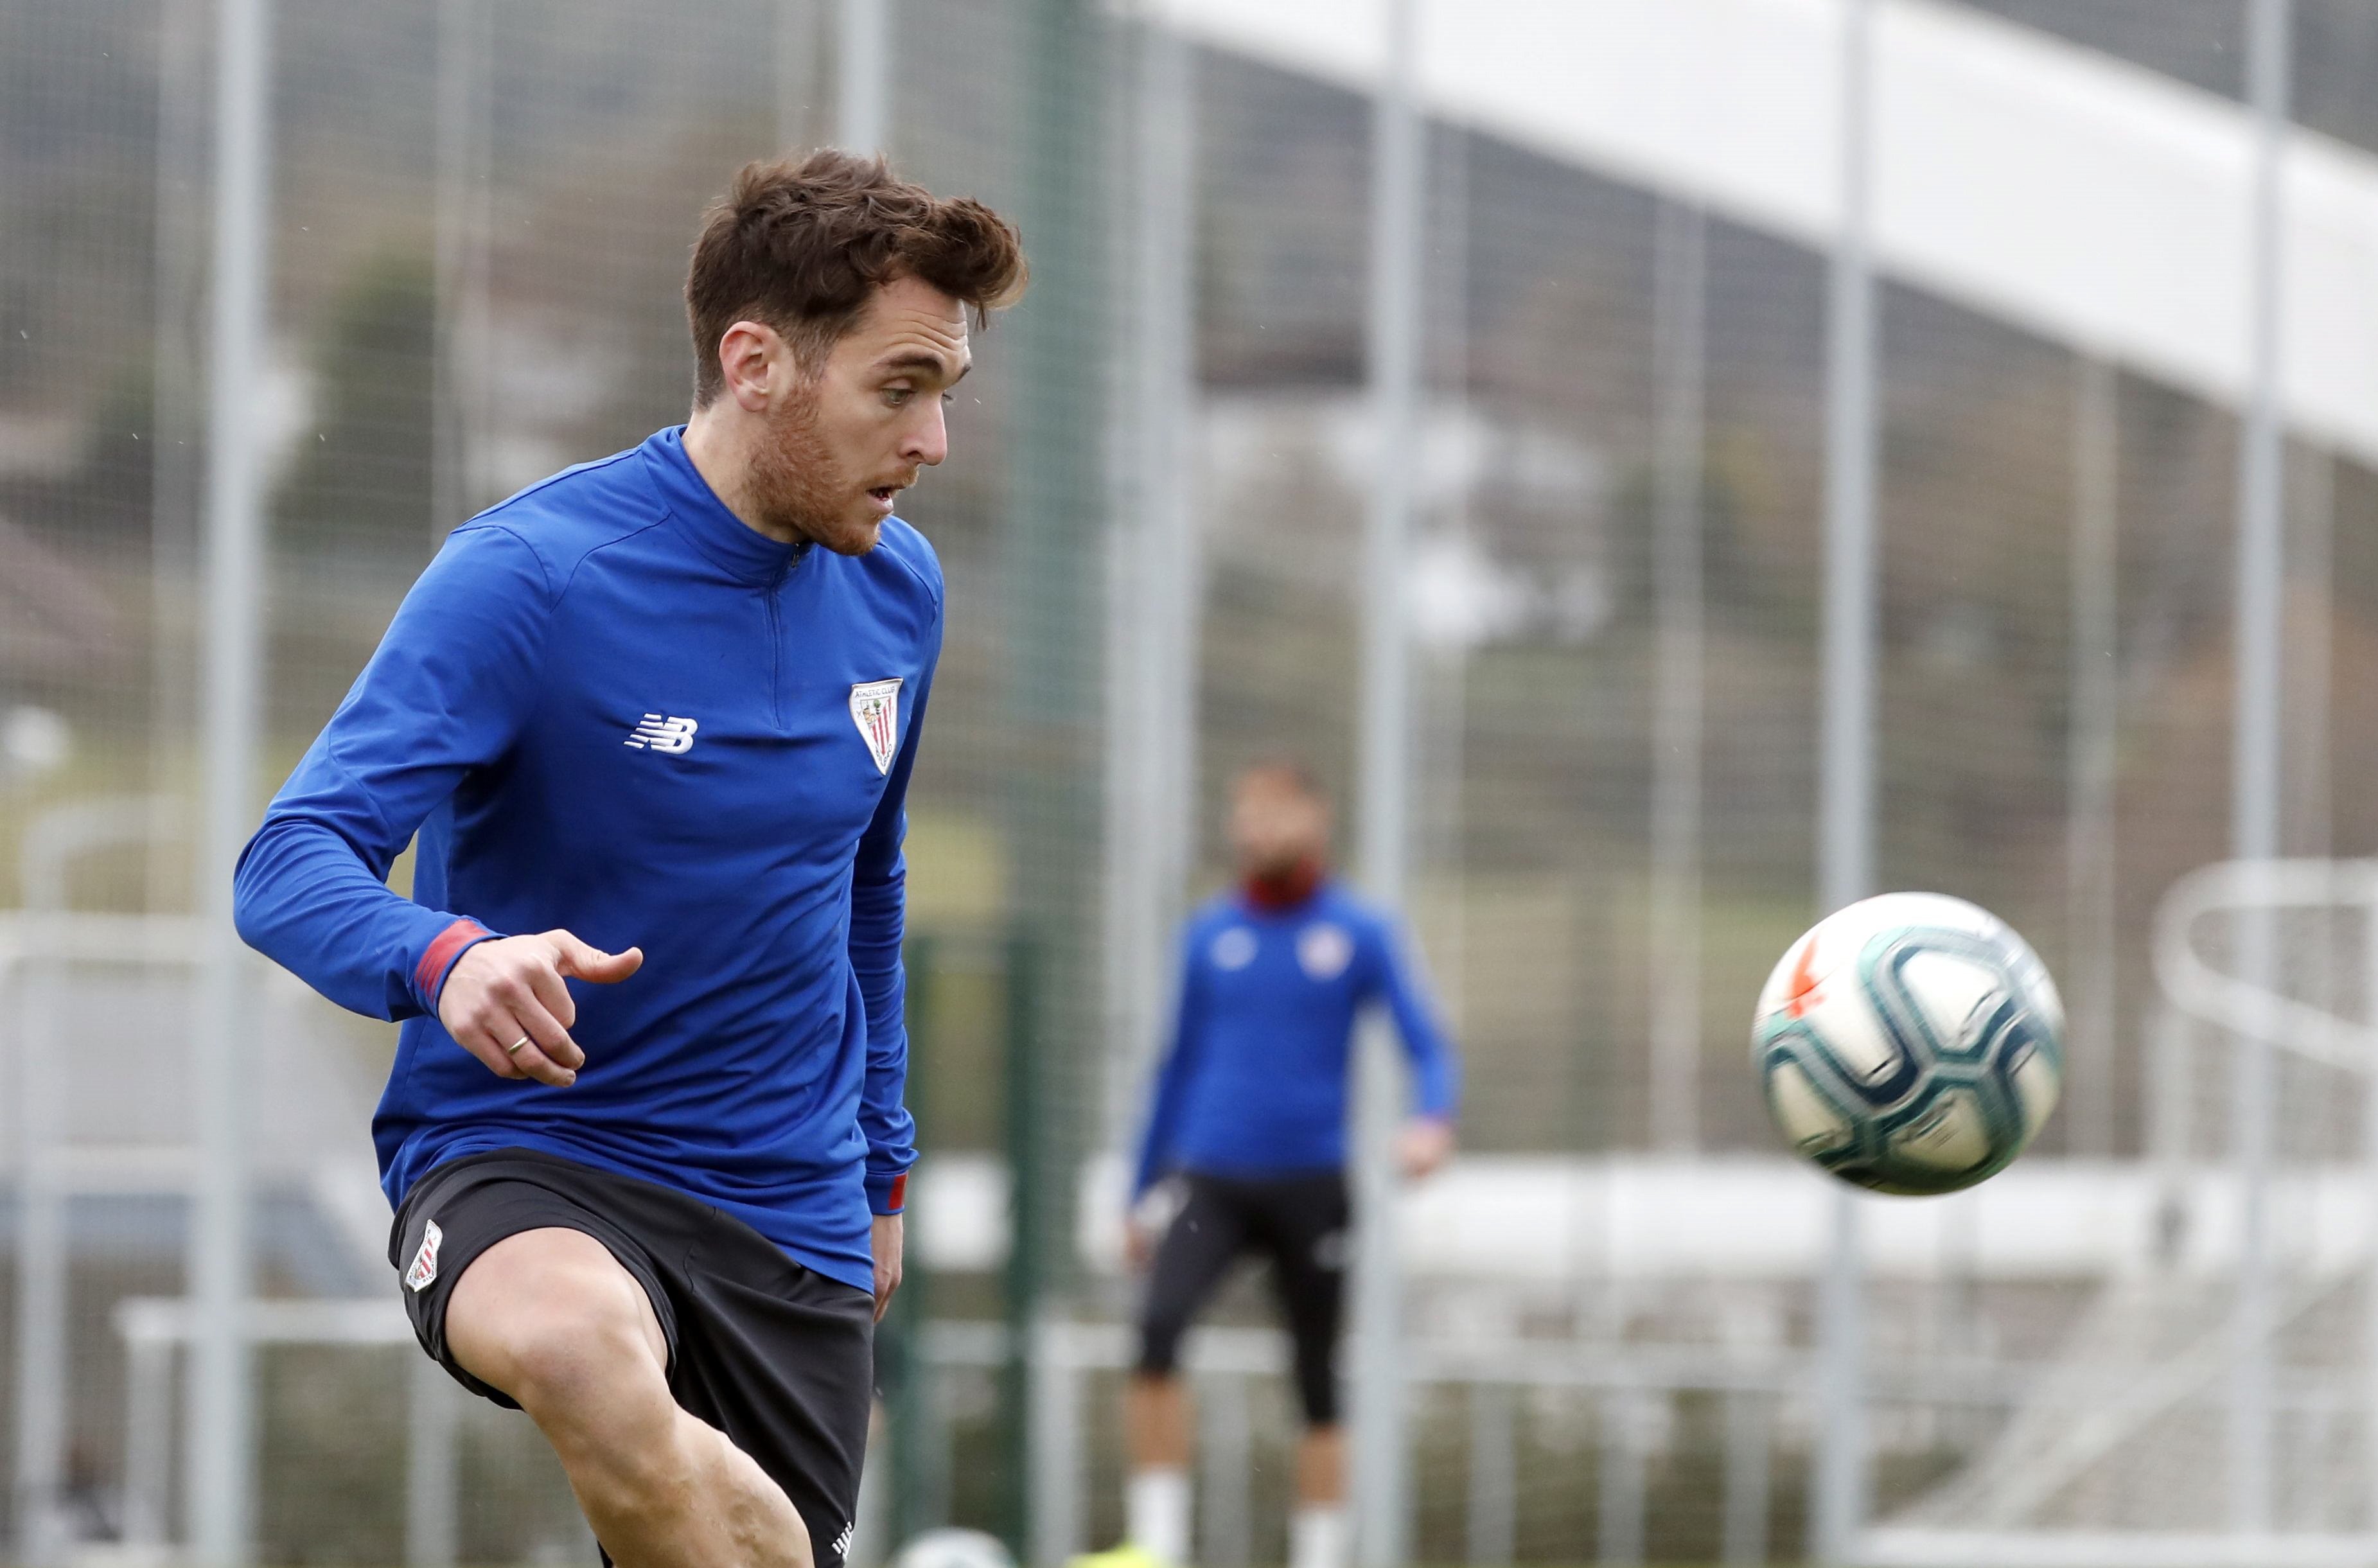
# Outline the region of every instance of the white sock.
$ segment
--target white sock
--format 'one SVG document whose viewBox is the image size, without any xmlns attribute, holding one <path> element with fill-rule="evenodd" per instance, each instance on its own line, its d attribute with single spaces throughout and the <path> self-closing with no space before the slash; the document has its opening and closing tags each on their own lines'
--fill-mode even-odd
<svg viewBox="0 0 2378 1568">
<path fill-rule="evenodd" d="M 1290 1568 L 1346 1568 L 1347 1512 L 1342 1504 L 1300 1504 L 1292 1514 Z"/>
<path fill-rule="evenodd" d="M 1191 1487 L 1187 1472 L 1182 1468 L 1147 1468 L 1132 1473 L 1126 1490 L 1126 1537 L 1129 1542 L 1163 1563 L 1178 1568 L 1189 1562 Z"/>
</svg>

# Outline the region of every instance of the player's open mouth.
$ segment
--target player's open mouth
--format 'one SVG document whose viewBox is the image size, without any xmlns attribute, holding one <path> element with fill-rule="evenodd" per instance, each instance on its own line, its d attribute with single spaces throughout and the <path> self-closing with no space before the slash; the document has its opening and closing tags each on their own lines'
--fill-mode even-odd
<svg viewBox="0 0 2378 1568">
<path fill-rule="evenodd" d="M 887 514 L 892 510 L 896 497 L 901 487 L 894 485 L 870 487 L 867 493 L 879 509 Z"/>
</svg>

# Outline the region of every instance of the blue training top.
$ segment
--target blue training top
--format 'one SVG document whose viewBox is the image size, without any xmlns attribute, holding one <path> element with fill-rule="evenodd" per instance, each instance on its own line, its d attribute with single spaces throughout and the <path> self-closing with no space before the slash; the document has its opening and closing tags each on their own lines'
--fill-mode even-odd
<svg viewBox="0 0 2378 1568">
<path fill-rule="evenodd" d="M 626 452 L 558 474 L 459 527 L 407 596 L 371 661 L 271 805 L 236 872 L 236 919 L 249 942 L 350 1010 L 404 1023 L 373 1132 L 390 1203 L 438 1161 L 503 1148 L 536 1149 L 676 1189 L 745 1220 L 805 1266 L 864 1290 L 872 1285 L 869 1214 L 898 1212 L 915 1132 L 905 1107 L 903 806 L 943 628 L 943 581 L 930 545 L 895 518 L 871 553 L 855 558 L 774 542 L 741 522 L 707 487 L 672 427 Z M 570 982 L 586 1063 L 570 1089 L 499 1078 L 453 1041 L 435 1014 L 445 974 L 474 941 L 559 927 L 608 952 L 641 946 L 643 967 L 614 987 Z M 419 830 L 412 898 L 395 895 L 383 879 Z"/>
<path fill-rule="evenodd" d="M 1211 900 L 1190 917 L 1183 937 L 1177 1021 L 1140 1149 L 1134 1196 L 1176 1169 L 1243 1178 L 1341 1168 L 1346 1161 L 1351 1044 L 1358 1011 L 1375 999 L 1388 1004 L 1413 1070 L 1415 1108 L 1423 1115 L 1449 1118 L 1456 1107 L 1459 1067 L 1394 922 L 1330 880 L 1306 900 L 1285 909 L 1266 908 L 1238 892 Z"/>
</svg>

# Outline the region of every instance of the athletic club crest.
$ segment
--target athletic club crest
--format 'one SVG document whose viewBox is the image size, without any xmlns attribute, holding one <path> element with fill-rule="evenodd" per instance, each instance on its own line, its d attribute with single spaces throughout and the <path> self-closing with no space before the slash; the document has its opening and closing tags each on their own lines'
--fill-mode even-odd
<svg viewBox="0 0 2378 1568">
<path fill-rule="evenodd" d="M 437 1279 L 438 1254 L 442 1240 L 442 1231 L 433 1219 L 426 1224 L 423 1240 L 403 1279 L 410 1290 L 418 1293 Z"/>
<path fill-rule="evenodd" d="M 881 773 L 887 773 L 898 740 L 897 697 L 903 683 L 901 676 L 852 685 L 848 705 L 855 724 Z"/>
<path fill-rule="evenodd" d="M 1345 930 L 1332 923 L 1321 922 L 1306 927 L 1299 935 L 1295 949 L 1300 965 L 1311 979 L 1320 983 L 1333 980 L 1345 972 L 1354 953 L 1354 942 Z"/>
</svg>

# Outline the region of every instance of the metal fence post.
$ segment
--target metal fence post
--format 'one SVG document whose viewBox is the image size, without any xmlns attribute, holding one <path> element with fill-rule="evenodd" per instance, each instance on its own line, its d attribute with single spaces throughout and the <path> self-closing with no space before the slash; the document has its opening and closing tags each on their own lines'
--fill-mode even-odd
<svg viewBox="0 0 2378 1568">
<path fill-rule="evenodd" d="M 887 1560 L 902 1542 L 941 1521 L 931 1373 L 922 1339 L 930 1306 L 930 1281 L 912 1229 L 906 1237 L 903 1281 L 877 1336 L 878 1382 L 883 1392 L 888 1429 L 884 1447 L 892 1481 Z M 906 945 L 906 1010 L 908 1043 L 907 1104 L 918 1125 L 919 1149 L 929 1148 L 931 1047 L 940 947 L 931 937 L 910 937 Z"/>
<path fill-rule="evenodd" d="M 1416 102 L 1418 0 L 1386 0 L 1387 66 L 1374 106 L 1368 360 L 1375 429 L 1367 533 L 1359 797 L 1360 869 L 1371 896 L 1393 904 L 1405 891 L 1410 814 L 1411 662 L 1408 580 L 1413 523 L 1413 458 L 1419 429 L 1423 129 Z M 1401 1278 L 1395 1252 L 1396 1179 L 1390 1146 L 1403 1100 L 1400 1072 L 1384 1029 L 1375 1021 L 1361 1032 L 1357 1078 L 1356 1175 L 1358 1243 L 1354 1256 L 1351 1469 L 1356 1560 L 1366 1568 L 1393 1568 L 1405 1560 L 1408 1496 L 1399 1336 Z"/>
<path fill-rule="evenodd" d="M 196 1018 L 196 1104 L 201 1166 L 187 1265 L 199 1321 L 192 1347 L 189 1421 L 191 1546 L 198 1568 L 237 1568 L 250 1558 L 253 1502 L 253 1428 L 250 1359 L 241 1319 L 250 1288 L 246 1111 L 249 1097 L 245 950 L 234 923 L 232 876 L 250 825 L 262 671 L 263 479 L 257 419 L 267 327 L 270 246 L 271 0 L 222 0 L 218 10 L 215 186 L 210 353 L 203 702 L 204 756 L 198 904 L 205 929 Z"/>
<path fill-rule="evenodd" d="M 1763 1392 L 1738 1387 L 1724 1394 L 1725 1435 L 1722 1562 L 1729 1568 L 1754 1568 L 1767 1561 L 1767 1532 L 1770 1503 L 1771 1397 Z"/>
<path fill-rule="evenodd" d="M 462 1417 L 461 1392 L 442 1368 L 426 1357 L 408 1355 L 408 1421 L 404 1550 L 407 1568 L 451 1568 L 459 1557 L 459 1429 Z"/>
<path fill-rule="evenodd" d="M 438 0 L 436 17 L 436 135 L 433 203 L 435 329 L 432 371 L 428 538 L 433 550 L 485 500 L 484 458 L 492 422 L 487 358 L 491 325 L 490 272 L 494 19 L 492 0 Z"/>
<path fill-rule="evenodd" d="M 2231 855 L 2240 860 L 2266 860 L 2279 852 L 2285 484 L 2279 387 L 2282 159 L 2288 128 L 2291 17 L 2290 0 L 2248 0 L 2246 76 L 2256 128 L 2251 219 L 2250 388 L 2238 469 Z M 2249 1032 L 2236 1038 L 2232 1083 L 2233 1152 L 2242 1206 L 2232 1339 L 2228 1442 L 2230 1527 L 2240 1533 L 2261 1533 L 2272 1526 L 2274 1315 L 2268 1185 L 2274 1131 L 2276 1073 L 2270 1043 Z M 2239 927 L 2238 973 L 2249 984 L 2269 989 L 2276 971 L 2276 924 L 2268 910 L 2247 909 Z"/>
<path fill-rule="evenodd" d="M 1198 1518 L 1195 1560 L 1205 1568 L 1246 1568 L 1252 1559 L 1251 1522 L 1253 1444 L 1246 1375 L 1233 1370 L 1209 1373 L 1197 1380 L 1198 1450 L 1196 1469 Z"/>
<path fill-rule="evenodd" d="M 1125 200 L 1120 203 L 1130 303 L 1118 374 L 1126 412 L 1112 477 L 1121 521 L 1111 539 L 1107 738 L 1108 789 L 1106 971 L 1110 1032 L 1101 1110 L 1104 1143 L 1116 1147 L 1131 1136 L 1171 987 L 1171 925 L 1182 904 L 1195 834 L 1197 649 L 1204 569 L 1195 501 L 1195 63 L 1192 43 L 1159 20 L 1145 4 L 1136 26 Z"/>
<path fill-rule="evenodd" d="M 2370 1204 L 2363 1291 L 2364 1332 L 2363 1445 L 2366 1530 L 2378 1535 L 2378 1071 L 2365 1075 L 2363 1150 L 2365 1202 Z M 2378 875 L 2365 883 L 2363 909 L 2363 983 L 2365 1027 L 2378 1033 Z"/>
<path fill-rule="evenodd" d="M 126 1547 L 161 1550 L 168 1544 L 171 1490 L 173 1398 L 175 1345 L 165 1336 L 127 1328 L 123 1334 L 126 1347 L 126 1442 L 123 1483 L 123 1540 Z"/>
<path fill-rule="evenodd" d="M 1629 1386 L 1605 1391 L 1601 1410 L 1602 1441 L 1598 1468 L 1597 1562 L 1619 1568 L 1637 1568 L 1645 1559 L 1646 1476 L 1643 1451 L 1644 1392 Z"/>
<path fill-rule="evenodd" d="M 1469 1398 L 1471 1420 L 1466 1541 L 1468 1562 L 1476 1568 L 1510 1563 L 1514 1560 L 1516 1543 L 1517 1475 L 1516 1411 L 1511 1387 L 1500 1382 L 1480 1381 L 1470 1384 Z"/>
<path fill-rule="evenodd" d="M 1032 1328 L 1035 1344 L 1030 1372 L 1030 1395 L 1034 1405 L 1029 1452 L 1032 1496 L 1028 1511 L 1031 1531 L 1029 1562 L 1051 1565 L 1065 1562 L 1080 1550 L 1084 1492 L 1082 1486 L 1082 1404 L 1086 1380 L 1078 1373 L 1070 1342 L 1071 1325 L 1045 1307 Z"/>
<path fill-rule="evenodd" d="M 1111 453 L 1090 437 L 1108 418 L 1111 255 L 1106 242 L 1111 25 L 1107 9 L 1087 0 L 1028 0 L 1012 13 L 1020 114 L 1015 218 L 1029 245 L 1034 286 L 1003 328 L 1001 356 L 1013 369 L 1001 608 L 1008 626 L 1004 699 L 1011 724 L 1007 790 L 1017 929 L 1030 938 L 1025 988 L 1030 1004 L 1022 1037 L 1035 1136 L 1018 1144 L 1018 1119 L 1009 1124 L 1020 1228 L 1010 1267 L 1016 1401 L 1029 1397 L 1024 1366 L 1059 1284 L 1071 1279 L 1072 1180 L 1096 1131 L 1096 1117 L 1077 1095 L 1098 1035 L 1099 848 L 1104 839 L 1099 748 L 1105 694 L 1098 678 L 1100 577 Z M 1016 1476 L 1008 1511 L 1016 1551 L 1035 1550 L 1026 1477 Z M 1028 1416 L 1013 1412 L 1018 1467 L 1033 1454 Z"/>
<path fill-rule="evenodd" d="M 839 0 L 837 42 L 838 66 L 835 139 L 844 150 L 867 155 L 885 150 L 887 140 L 891 30 L 889 10 L 894 0 Z"/>
<path fill-rule="evenodd" d="M 1030 939 L 1018 935 L 1006 942 L 1005 1143 L 1010 1181 L 1010 1244 L 1003 1286 L 1007 1347 L 1001 1404 L 1004 1471 L 1002 1529 L 1020 1562 L 1027 1562 L 1035 1538 L 1029 1464 L 1036 1446 L 1035 1359 L 1041 1347 L 1036 1333 L 1041 1311 L 1042 1259 L 1048 1216 L 1041 1154 L 1042 1071 L 1038 1039 L 1037 955 Z"/>
<path fill-rule="evenodd" d="M 1654 531 L 1657 656 L 1652 796 L 1651 1136 L 1656 1147 L 1688 1153 L 1698 1142 L 1701 1011 L 1701 880 L 1704 595 L 1702 551 L 1706 335 L 1706 215 L 1697 208 L 1663 201 L 1656 216 L 1655 348 L 1657 389 Z"/>
<path fill-rule="evenodd" d="M 1830 278 L 1826 440 L 1825 572 L 1820 820 L 1819 902 L 1829 912 L 1866 895 L 1872 887 L 1877 563 L 1876 321 L 1869 250 L 1873 0 L 1850 0 L 1842 11 L 1840 215 Z M 1845 1185 L 1833 1193 L 1832 1245 L 1819 1286 L 1820 1377 L 1818 1449 L 1811 1477 L 1811 1557 L 1829 1565 L 1847 1562 L 1863 1521 L 1867 1462 L 1862 1389 L 1862 1290 L 1857 1198 Z"/>
<path fill-rule="evenodd" d="M 17 1128 L 19 1152 L 16 1251 L 15 1536 L 19 1561 L 44 1568 L 61 1562 L 67 1547 L 61 1514 L 68 1416 L 70 1257 L 64 1065 L 58 1060 L 59 960 L 28 965 L 18 1057 Z"/>
<path fill-rule="evenodd" d="M 2120 684 L 2118 602 L 2119 467 L 2119 377 L 2111 364 L 2084 354 L 2074 359 L 2071 555 L 2071 718 L 2068 757 L 2066 962 L 2061 986 L 2070 1011 L 2066 1112 L 2072 1152 L 2108 1157 L 2114 1150 L 2117 945 L 2114 832 Z"/>
</svg>

